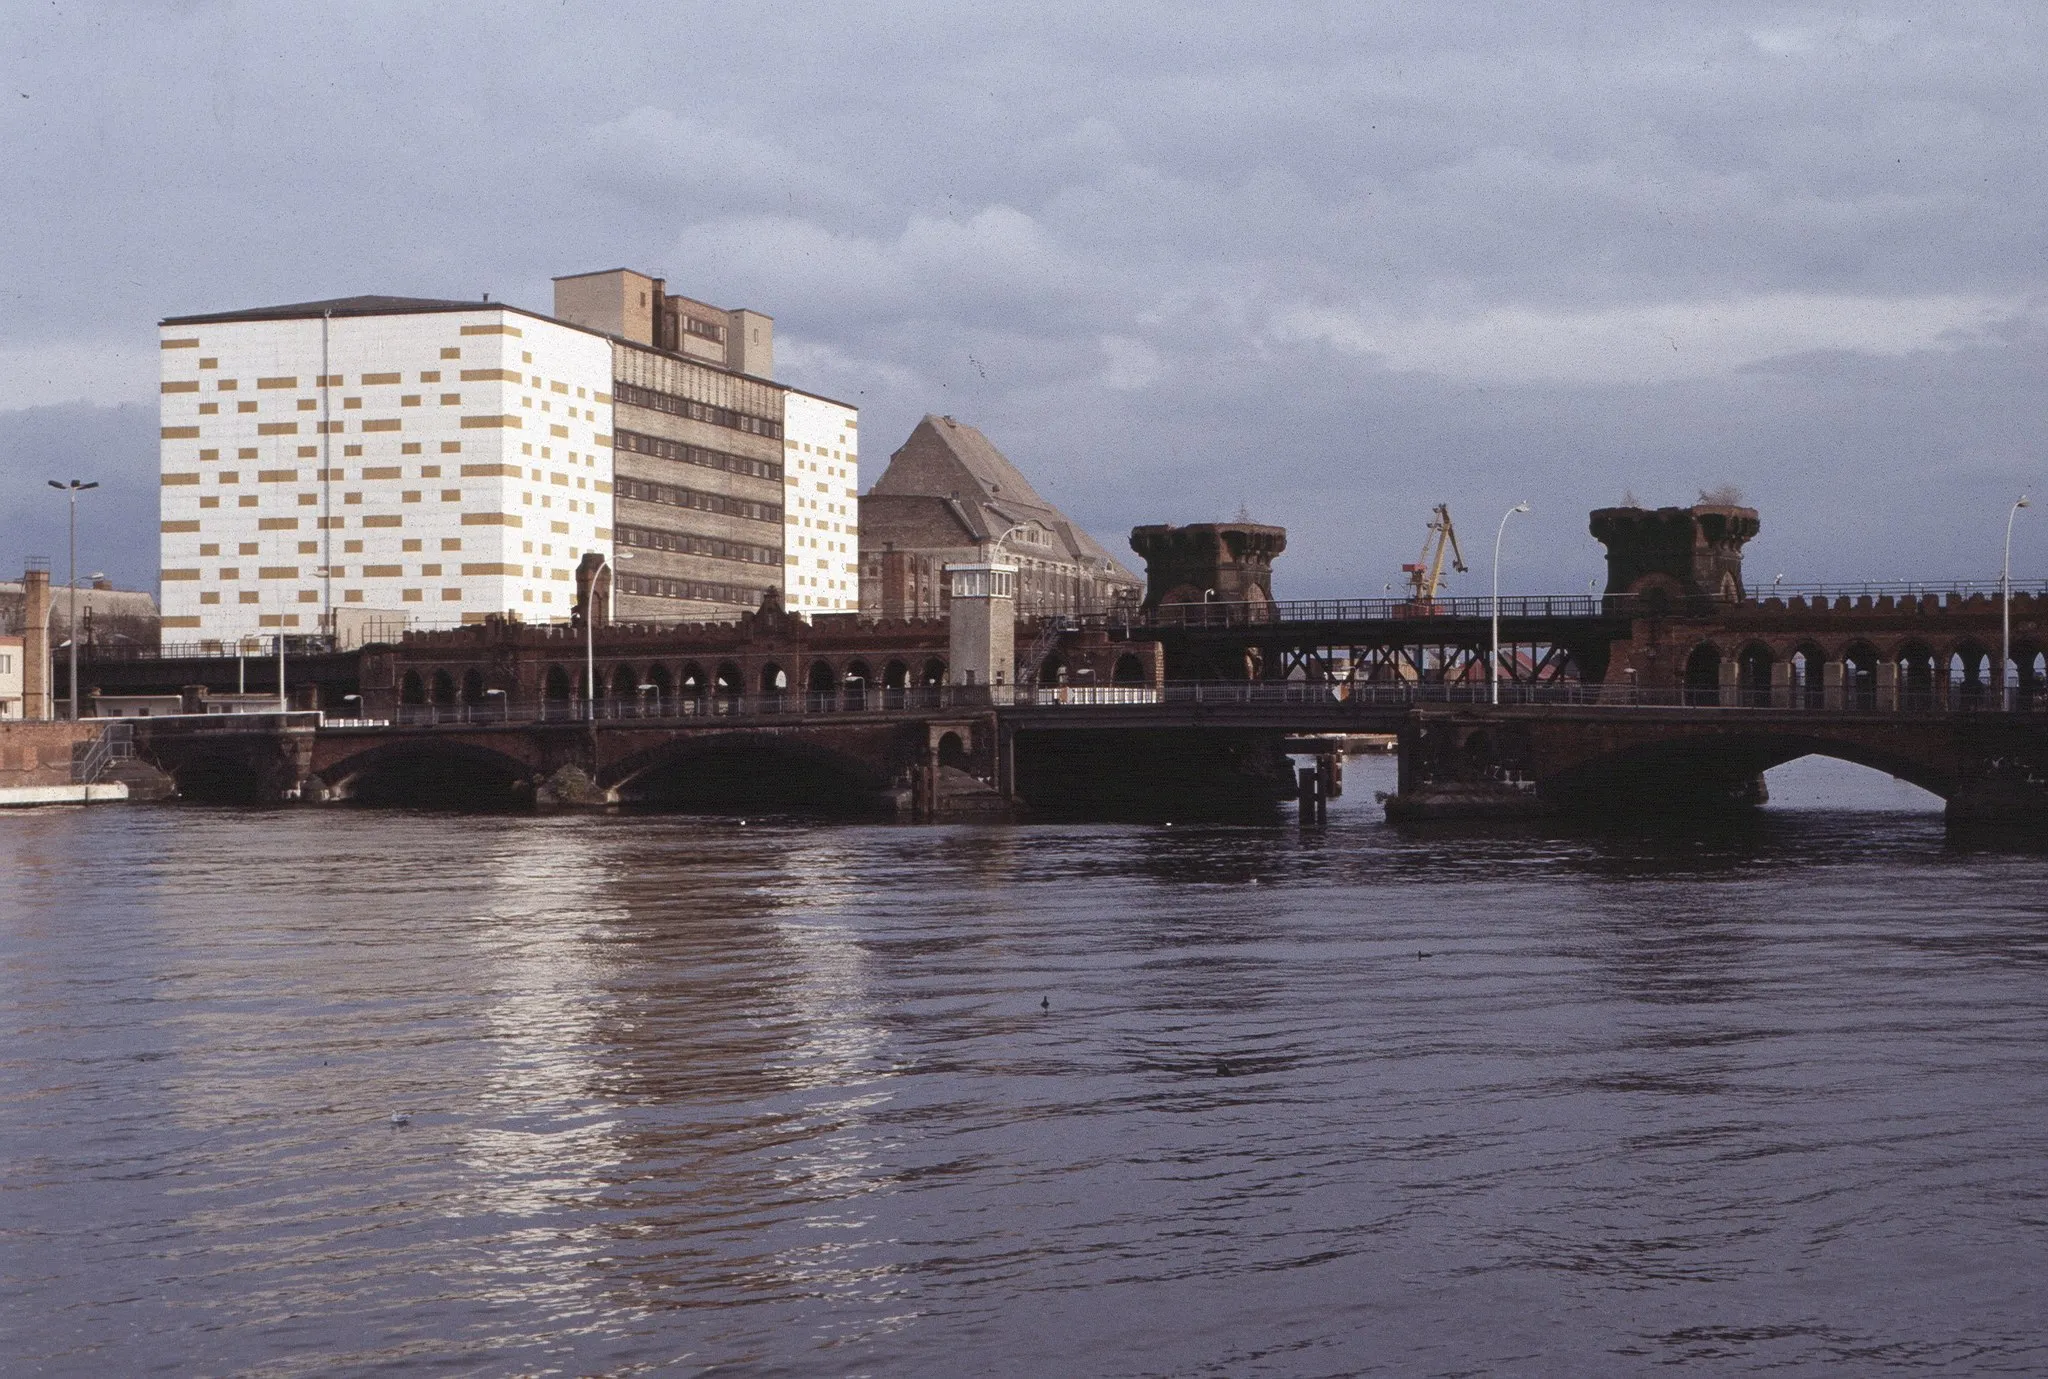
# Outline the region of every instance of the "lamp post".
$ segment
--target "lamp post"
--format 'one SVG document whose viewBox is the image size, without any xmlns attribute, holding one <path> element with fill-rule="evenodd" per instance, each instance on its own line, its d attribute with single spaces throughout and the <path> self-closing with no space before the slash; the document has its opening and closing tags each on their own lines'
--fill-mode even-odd
<svg viewBox="0 0 2048 1379">
<path fill-rule="evenodd" d="M 2023 493 L 2005 516 L 2005 559 L 1999 563 L 1999 708 L 2006 709 L 2013 707 L 2013 694 L 2005 682 L 2005 670 L 2013 658 L 2013 518 L 2019 515 L 2019 509 L 2034 506 Z M 71 693 L 78 694 L 78 686 L 74 685 Z"/>
<path fill-rule="evenodd" d="M 84 482 L 74 478 L 67 483 L 54 480 L 47 481 L 51 487 L 67 493 L 69 501 L 69 572 L 68 577 L 69 599 L 69 700 L 71 721 L 76 721 L 79 715 L 78 669 L 77 665 L 78 623 L 76 576 L 76 501 L 78 493 L 99 487 L 97 482 Z"/>
<path fill-rule="evenodd" d="M 584 610 L 586 626 L 586 718 L 594 723 L 596 719 L 596 687 L 594 667 L 594 643 L 599 582 L 609 565 L 601 558 L 596 568 L 592 570 Z"/>
<path fill-rule="evenodd" d="M 1499 704 L 1500 624 L 1499 568 L 1501 548 L 1506 525 L 1513 514 L 1530 512 L 1530 504 L 1522 501 L 1503 514 L 1497 533 L 1493 560 L 1491 626 L 1491 654 L 1489 658 L 1489 703 Z"/>
<path fill-rule="evenodd" d="M 599 581 L 611 567 L 610 561 L 600 556 L 599 565 L 592 571 L 585 609 L 586 633 L 586 687 L 587 716 L 590 722 L 596 722 L 596 685 L 594 667 L 594 645 Z M 622 560 L 633 558 L 631 552 L 616 552 L 615 559 Z"/>
<path fill-rule="evenodd" d="M 488 688 L 484 691 L 487 702 L 490 697 L 498 697 L 502 700 L 501 707 L 501 722 L 509 722 L 509 699 L 505 690 L 501 688 Z"/>
</svg>

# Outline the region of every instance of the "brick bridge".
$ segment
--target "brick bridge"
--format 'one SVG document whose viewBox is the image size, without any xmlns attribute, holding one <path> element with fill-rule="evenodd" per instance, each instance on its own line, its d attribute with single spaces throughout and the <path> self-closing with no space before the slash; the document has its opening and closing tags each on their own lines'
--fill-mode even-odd
<svg viewBox="0 0 2048 1379">
<path fill-rule="evenodd" d="M 1246 525 L 1138 529 L 1152 584 L 1144 606 L 1090 619 L 1016 624 L 1016 657 L 958 645 L 959 622 L 863 622 L 851 615 L 794 620 L 771 605 L 735 623 L 681 628 L 479 626 L 299 661 L 291 698 L 330 717 L 224 726 L 166 719 L 144 746 L 195 796 L 752 807 L 807 803 L 948 818 L 1155 804 L 1181 812 L 1271 806 L 1289 778 L 1280 743 L 1292 733 L 1380 731 L 1400 734 L 1402 784 L 1389 813 L 1416 817 L 1558 808 L 1722 806 L 1758 799 L 1763 770 L 1814 752 L 1885 770 L 1942 795 L 1957 820 L 2048 818 L 2038 784 L 2048 777 L 2048 589 L 1830 590 L 1749 592 L 1742 579 L 1741 547 L 1758 528 L 1752 509 L 1707 506 L 1596 511 L 1591 529 L 1608 546 L 1609 583 L 1602 595 L 1502 600 L 1502 704 L 1483 705 L 1491 600 L 1275 602 L 1269 570 L 1285 534 Z M 89 663 L 92 685 L 132 689 L 170 679 L 199 699 L 228 672 L 274 688 L 269 662 L 216 657 Z M 985 663 L 978 684 L 957 683 L 974 655 Z"/>
</svg>

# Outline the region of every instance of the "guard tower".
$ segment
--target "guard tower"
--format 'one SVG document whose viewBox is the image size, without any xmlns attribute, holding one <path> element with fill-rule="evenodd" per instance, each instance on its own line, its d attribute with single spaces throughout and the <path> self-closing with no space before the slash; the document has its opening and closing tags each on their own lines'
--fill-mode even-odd
<svg viewBox="0 0 2048 1379">
<path fill-rule="evenodd" d="M 949 663 L 951 683 L 958 685 L 1001 686 L 1009 682 L 1015 657 L 1017 566 L 1005 562 L 947 565 L 944 571 L 950 582 Z"/>
<path fill-rule="evenodd" d="M 1747 597 L 1742 577 L 1743 546 L 1760 531 L 1758 511 L 1748 507 L 1705 503 L 1684 507 L 1643 508 L 1623 507 L 1596 509 L 1590 515 L 1590 533 L 1607 547 L 1608 574 L 1606 595 L 1637 595 L 1647 610 L 1693 608 L 1717 602 L 1735 602 Z"/>
<path fill-rule="evenodd" d="M 1247 522 L 1190 524 L 1186 526 L 1150 525 L 1133 528 L 1129 544 L 1146 562 L 1145 610 L 1178 604 L 1225 603 L 1271 603 L 1272 562 L 1286 547 L 1286 528 Z"/>
</svg>

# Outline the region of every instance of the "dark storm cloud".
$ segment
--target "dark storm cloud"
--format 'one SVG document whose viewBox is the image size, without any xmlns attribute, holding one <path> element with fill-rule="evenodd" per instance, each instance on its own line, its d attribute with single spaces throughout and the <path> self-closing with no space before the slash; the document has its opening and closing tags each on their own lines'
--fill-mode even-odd
<svg viewBox="0 0 2048 1379">
<path fill-rule="evenodd" d="M 1447 498 L 1475 534 L 1524 496 L 1537 508 L 1515 535 L 1510 586 L 1575 588 L 1598 570 L 1583 513 L 1630 490 L 1658 502 L 1734 481 L 1765 509 L 1757 561 L 1794 578 L 1985 575 L 2009 495 L 2042 479 L 2043 40 L 2034 7 L 1623 4 L 1058 7 L 298 6 L 195 4 L 11 9 L 0 120 L 14 193 L 0 208 L 0 409 L 151 401 L 159 315 L 362 291 L 496 296 L 545 310 L 551 274 L 627 264 L 666 274 L 677 291 L 775 314 L 784 378 L 863 405 L 868 477 L 926 409 L 973 420 L 1109 542 L 1132 522 L 1256 514 L 1293 530 L 1282 582 L 1294 593 L 1376 592 L 1412 554 L 1428 504 Z M 67 411 L 96 442 L 101 469 L 152 503 L 154 454 L 141 427 Z M 2020 551 L 2038 569 L 2048 538 L 2021 527 Z M 113 545 L 139 555 L 154 539 L 140 522 Z M 39 462 L 14 444 L 0 458 L 6 476 Z M 26 537 L 10 511 L 0 559 Z"/>
</svg>

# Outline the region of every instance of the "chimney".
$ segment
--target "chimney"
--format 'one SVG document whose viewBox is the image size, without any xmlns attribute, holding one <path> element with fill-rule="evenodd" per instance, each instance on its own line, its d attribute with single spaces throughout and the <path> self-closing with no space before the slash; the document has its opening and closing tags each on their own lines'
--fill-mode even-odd
<svg viewBox="0 0 2048 1379">
<path fill-rule="evenodd" d="M 32 556 L 23 577 L 24 595 L 23 656 L 23 718 L 29 720 L 48 720 L 52 717 L 50 631 L 51 595 L 47 559 Z"/>
</svg>

